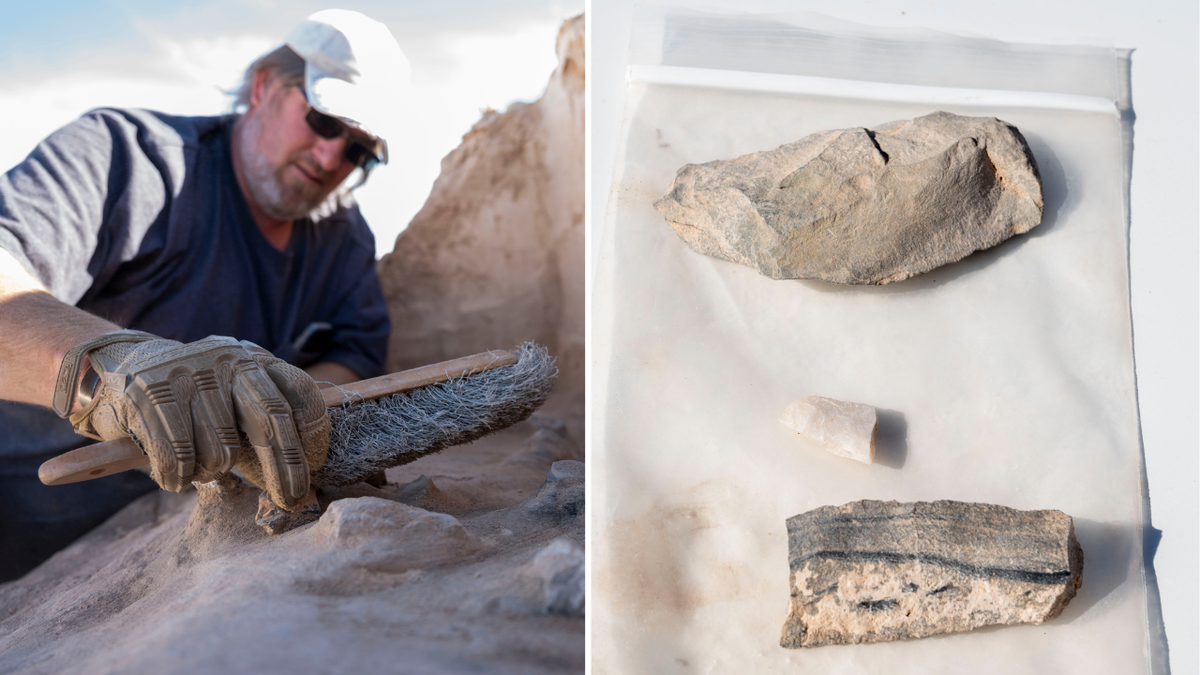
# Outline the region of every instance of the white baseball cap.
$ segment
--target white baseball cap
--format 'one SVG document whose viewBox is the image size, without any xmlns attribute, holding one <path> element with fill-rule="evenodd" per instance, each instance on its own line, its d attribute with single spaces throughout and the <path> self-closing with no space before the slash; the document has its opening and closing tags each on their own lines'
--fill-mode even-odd
<svg viewBox="0 0 1200 675">
<path fill-rule="evenodd" d="M 305 89 L 309 104 L 320 112 L 330 115 L 379 139 L 381 146 L 380 162 L 388 162 L 387 137 L 407 91 L 410 80 L 410 65 L 386 25 L 357 12 L 339 9 L 329 9 L 314 13 L 288 34 L 285 44 L 305 60 Z"/>
</svg>

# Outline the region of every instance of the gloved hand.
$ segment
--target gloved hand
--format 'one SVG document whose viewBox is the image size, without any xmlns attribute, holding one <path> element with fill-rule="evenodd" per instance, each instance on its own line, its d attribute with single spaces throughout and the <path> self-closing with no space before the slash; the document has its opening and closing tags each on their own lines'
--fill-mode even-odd
<svg viewBox="0 0 1200 675">
<path fill-rule="evenodd" d="M 324 463 L 328 446 L 329 420 L 318 386 L 307 374 L 250 342 L 215 335 L 186 345 L 141 332 L 128 330 L 104 335 L 75 347 L 62 359 L 53 408 L 64 418 L 74 405 L 76 381 L 85 354 L 100 377 L 92 402 L 69 418 L 78 433 L 101 441 L 130 436 L 151 459 L 151 477 L 164 489 L 179 491 L 189 483 L 212 481 L 236 466 L 245 477 L 267 492 L 278 507 L 293 509 L 309 492 L 309 474 Z"/>
</svg>

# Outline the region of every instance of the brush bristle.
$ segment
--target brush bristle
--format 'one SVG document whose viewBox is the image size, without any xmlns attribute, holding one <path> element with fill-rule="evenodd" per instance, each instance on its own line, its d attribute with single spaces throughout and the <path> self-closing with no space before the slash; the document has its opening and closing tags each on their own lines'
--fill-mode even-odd
<svg viewBox="0 0 1200 675">
<path fill-rule="evenodd" d="M 520 346 L 518 363 L 375 400 L 328 409 L 331 420 L 330 446 L 325 464 L 313 474 L 312 481 L 315 486 L 338 486 L 358 482 L 377 472 L 410 462 L 453 445 L 467 443 L 525 420 L 545 402 L 557 377 L 557 367 L 545 348 L 531 343 Z"/>
</svg>

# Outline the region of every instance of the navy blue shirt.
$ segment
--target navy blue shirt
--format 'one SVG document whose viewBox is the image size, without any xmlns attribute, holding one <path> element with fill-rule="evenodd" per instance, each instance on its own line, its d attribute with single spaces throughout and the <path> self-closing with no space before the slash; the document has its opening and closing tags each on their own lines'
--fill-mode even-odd
<svg viewBox="0 0 1200 675">
<path fill-rule="evenodd" d="M 318 361 L 336 361 L 366 379 L 382 373 L 389 323 L 375 268 L 374 239 L 357 207 L 345 208 L 315 223 L 308 219 L 296 220 L 287 250 L 277 251 L 258 230 L 236 180 L 229 148 L 234 117 L 179 117 L 141 110 L 96 109 L 48 137 L 21 163 L 0 178 L 0 245 L 22 263 L 55 297 L 121 325 L 187 343 L 214 334 L 249 340 L 302 367 Z M 19 457 L 67 450 L 85 441 L 47 408 L 0 401 L 0 457 Z M 332 324 L 332 338 L 322 353 L 297 354 L 292 342 L 314 321 Z"/>
</svg>

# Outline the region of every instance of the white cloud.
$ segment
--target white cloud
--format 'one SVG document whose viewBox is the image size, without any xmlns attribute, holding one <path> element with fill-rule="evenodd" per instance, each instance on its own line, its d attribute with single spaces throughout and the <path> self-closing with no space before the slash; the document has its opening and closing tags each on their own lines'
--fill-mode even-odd
<svg viewBox="0 0 1200 675">
<path fill-rule="evenodd" d="M 136 73 L 117 73 L 100 76 L 82 66 L 79 70 L 62 72 L 42 81 L 10 83 L 0 90 L 0 127 L 10 131 L 0 136 L 0 166 L 6 170 L 22 160 L 40 140 L 92 108 L 101 107 L 147 108 L 174 114 L 195 115 L 220 114 L 228 109 L 228 97 L 222 92 L 237 83 L 244 68 L 252 59 L 273 45 L 269 39 L 261 36 L 226 36 L 218 38 L 171 41 L 166 39 L 156 40 L 158 67 L 152 73 L 143 69 Z"/>
<path fill-rule="evenodd" d="M 115 77 L 103 79 L 84 78 L 72 74 L 50 79 L 41 84 L 5 88 L 0 94 L 0 127 L 9 131 L 0 136 L 0 164 L 7 169 L 22 160 L 42 138 L 92 108 L 106 106 L 151 108 L 167 112 L 188 112 L 194 114 L 219 113 L 223 98 L 219 91 L 198 87 L 191 83 L 165 84 L 160 82 Z"/>
<path fill-rule="evenodd" d="M 391 165 L 379 169 L 358 195 L 361 210 L 375 233 L 379 255 L 392 251 L 395 240 L 421 207 L 440 171 L 440 161 L 461 143 L 462 137 L 481 116 L 485 108 L 504 109 L 515 100 L 532 100 L 540 96 L 557 62 L 554 47 L 559 25 L 557 21 L 547 20 L 526 25 L 510 33 L 499 35 L 456 33 L 438 35 L 443 52 L 427 60 L 441 64 L 433 73 L 414 72 L 413 92 L 416 103 L 407 113 L 407 133 L 397 142 Z M 419 54 L 411 56 L 416 70 L 420 64 Z"/>
<path fill-rule="evenodd" d="M 257 57 L 280 44 L 280 39 L 267 36 L 266 35 L 221 35 L 210 37 L 171 40 L 163 37 L 153 37 L 153 42 L 167 60 L 166 70 L 181 79 L 186 79 L 195 84 L 225 90 L 236 85 L 248 64 Z"/>
</svg>

